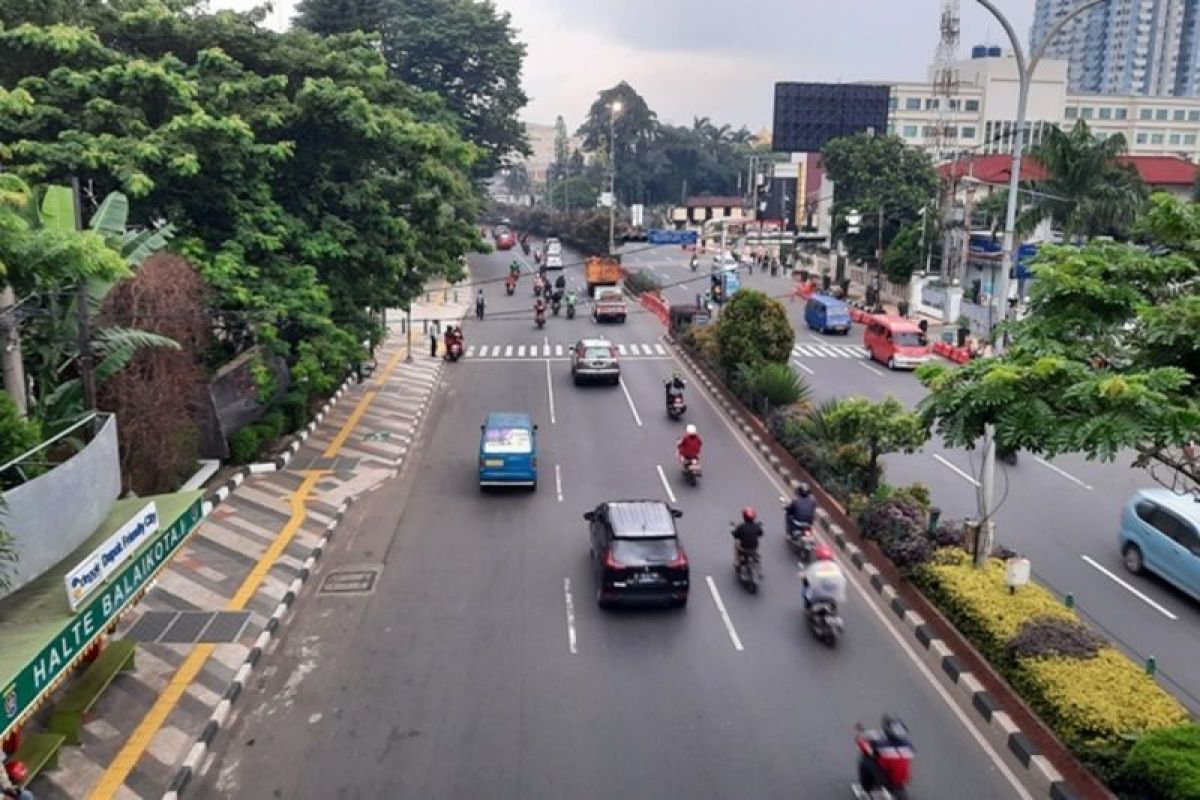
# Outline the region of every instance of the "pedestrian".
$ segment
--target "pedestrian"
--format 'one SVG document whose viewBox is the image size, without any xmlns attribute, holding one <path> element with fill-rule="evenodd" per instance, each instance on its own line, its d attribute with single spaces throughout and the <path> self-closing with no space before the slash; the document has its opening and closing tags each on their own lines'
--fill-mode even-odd
<svg viewBox="0 0 1200 800">
<path fill-rule="evenodd" d="M 430 342 L 430 355 L 433 359 L 437 357 L 439 334 L 439 324 L 436 320 L 430 322 L 428 330 L 429 330 Z"/>
</svg>

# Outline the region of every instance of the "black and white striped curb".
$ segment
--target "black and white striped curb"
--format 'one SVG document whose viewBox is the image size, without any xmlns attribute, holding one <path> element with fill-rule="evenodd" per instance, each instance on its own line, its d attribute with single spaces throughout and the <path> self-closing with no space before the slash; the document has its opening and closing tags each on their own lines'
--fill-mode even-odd
<svg viewBox="0 0 1200 800">
<path fill-rule="evenodd" d="M 200 769 L 216 735 L 229 718 L 233 704 L 241 694 L 249 677 L 305 583 L 315 569 L 318 561 L 323 555 L 352 501 L 349 497 L 339 508 L 327 526 L 321 539 L 306 559 L 298 575 L 292 582 L 276 607 L 236 674 L 169 786 L 162 800 L 177 800 Z"/>
<path fill-rule="evenodd" d="M 831 518 L 824 509 L 818 509 L 817 529 L 842 550 L 855 568 L 866 577 L 871 587 L 900 621 L 908 638 L 918 644 L 917 651 L 960 706 L 983 722 L 978 727 L 1035 796 L 1057 800 L 1076 800 L 1079 796 L 1027 735 L 1023 732 L 970 671 L 964 669 L 959 659 L 918 613 L 910 609 L 863 552 Z M 705 369 L 700 368 L 691 354 L 677 347 L 676 352 L 709 393 L 751 442 L 785 484 L 794 490 L 800 481 L 733 403 L 728 399 Z"/>
</svg>

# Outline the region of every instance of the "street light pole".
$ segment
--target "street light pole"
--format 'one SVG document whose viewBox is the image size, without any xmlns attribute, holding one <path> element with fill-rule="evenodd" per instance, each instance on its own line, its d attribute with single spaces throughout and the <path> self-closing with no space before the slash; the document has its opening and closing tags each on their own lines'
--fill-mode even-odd
<svg viewBox="0 0 1200 800">
<path fill-rule="evenodd" d="M 610 116 L 610 161 L 609 202 L 609 255 L 615 254 L 615 209 L 616 205 L 615 186 L 616 155 L 615 150 L 615 118 L 622 108 L 622 103 L 618 100 L 614 100 L 609 104 Z"/>
<path fill-rule="evenodd" d="M 1009 185 L 1002 250 L 1002 264 L 998 291 L 994 291 L 989 310 L 989 334 L 993 326 L 996 300 L 999 299 L 1001 320 L 1007 318 L 1010 273 L 1014 263 L 1015 227 L 1019 187 L 1024 145 L 1027 103 L 1032 75 L 1047 48 L 1068 23 L 1085 11 L 1100 5 L 1108 0 L 1084 0 L 1056 23 L 1032 53 L 1028 63 L 1017 35 L 1011 24 L 991 0 L 976 0 L 1000 22 L 1011 43 L 1018 70 L 1019 88 L 1016 124 L 1013 138 Z M 974 559 L 976 566 L 982 566 L 991 551 L 994 533 L 991 515 L 994 510 L 996 452 L 994 423 L 985 424 L 982 476 L 977 491 L 977 508 L 980 526 L 979 537 Z M 994 343 L 995 352 L 1002 352 L 1004 345 L 1002 337 Z M 967 218 L 968 236 L 970 222 Z"/>
</svg>

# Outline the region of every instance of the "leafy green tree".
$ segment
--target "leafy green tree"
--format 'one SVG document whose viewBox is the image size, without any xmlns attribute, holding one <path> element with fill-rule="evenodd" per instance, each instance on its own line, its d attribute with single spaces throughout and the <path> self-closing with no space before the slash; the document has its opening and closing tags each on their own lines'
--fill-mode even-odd
<svg viewBox="0 0 1200 800">
<path fill-rule="evenodd" d="M 900 137 L 861 134 L 830 140 L 822 150 L 824 169 L 835 185 L 833 212 L 836 234 L 844 235 L 846 231 L 846 213 L 855 208 L 862 217 L 860 232 L 846 237 L 848 248 L 859 258 L 874 256 L 878 243 L 880 210 L 883 221 L 883 242 L 885 253 L 902 227 L 917 220 L 922 209 L 928 206 L 936 191 L 937 179 L 930 157 L 922 151 L 908 147 Z"/>
<path fill-rule="evenodd" d="M 890 397 L 875 403 L 863 397 L 842 398 L 833 408 L 825 411 L 823 424 L 827 425 L 834 441 L 846 445 L 859 445 L 867 454 L 865 494 L 871 496 L 878 487 L 882 471 L 878 460 L 884 455 L 895 452 L 914 453 L 924 445 L 929 436 L 929 429 L 919 414 L 910 411 L 897 399 Z"/>
<path fill-rule="evenodd" d="M 720 364 L 728 375 L 733 375 L 741 364 L 752 367 L 765 363 L 787 364 L 796 338 L 783 304 L 756 290 L 742 289 L 735 293 L 722 310 L 717 327 L 717 338 Z"/>
<path fill-rule="evenodd" d="M 904 284 L 909 280 L 914 272 L 923 268 L 923 253 L 921 230 L 921 221 L 904 226 L 884 251 L 883 269 L 888 279 L 898 284 Z"/>
<path fill-rule="evenodd" d="M 528 101 L 521 87 L 521 71 L 527 48 L 517 40 L 509 12 L 500 12 L 492 2 L 476 0 L 358 0 L 303 0 L 297 20 L 301 27 L 325 36 L 359 30 L 371 30 L 379 33 L 382 52 L 393 75 L 408 85 L 437 94 L 461 123 L 462 133 L 485 152 L 475 165 L 477 176 L 490 176 L 511 155 L 528 155 L 530 151 L 518 114 Z"/>
<path fill-rule="evenodd" d="M 1078 451 L 1090 459 L 1110 460 L 1131 449 L 1156 479 L 1173 488 L 1200 492 L 1200 463 L 1195 448 L 1200 415 L 1200 206 L 1155 194 L 1141 229 L 1157 246 L 1154 250 L 1102 241 L 1082 247 L 1044 247 L 1035 262 L 1037 279 L 1032 283 L 1029 316 L 1009 325 L 1013 343 L 1002 357 L 975 360 L 956 370 L 928 364 L 917 375 L 932 390 L 920 407 L 921 414 L 950 445 L 971 447 L 981 440 L 986 424 L 994 424 L 998 450 L 1025 450 L 1049 457 Z"/>
</svg>

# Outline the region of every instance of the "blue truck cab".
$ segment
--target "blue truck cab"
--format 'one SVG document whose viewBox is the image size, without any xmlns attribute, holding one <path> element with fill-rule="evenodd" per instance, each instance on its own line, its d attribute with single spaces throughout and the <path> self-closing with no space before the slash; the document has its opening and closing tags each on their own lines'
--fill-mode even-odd
<svg viewBox="0 0 1200 800">
<path fill-rule="evenodd" d="M 481 437 L 479 449 L 479 482 L 482 490 L 500 486 L 525 486 L 536 490 L 537 478 L 537 428 L 529 414 L 514 412 L 494 412 L 489 414 L 481 428 Z"/>
<path fill-rule="evenodd" d="M 811 297 L 807 302 L 805 309 L 805 323 L 809 328 L 824 333 L 835 332 L 847 335 L 851 329 L 851 319 L 848 306 L 845 302 L 834 297 L 818 294 Z"/>
</svg>

